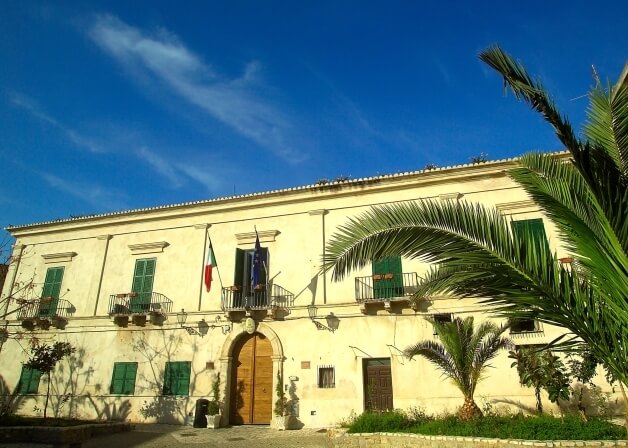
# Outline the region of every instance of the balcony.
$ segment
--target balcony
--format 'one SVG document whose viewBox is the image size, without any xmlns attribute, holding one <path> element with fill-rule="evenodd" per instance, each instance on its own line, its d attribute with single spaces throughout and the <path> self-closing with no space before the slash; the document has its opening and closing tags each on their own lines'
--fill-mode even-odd
<svg viewBox="0 0 628 448">
<path fill-rule="evenodd" d="M 47 297 L 22 303 L 17 314 L 18 320 L 22 320 L 22 326 L 28 329 L 32 329 L 36 326 L 44 329 L 48 328 L 51 324 L 58 328 L 64 328 L 67 323 L 69 317 L 75 310 L 74 306 L 69 301 L 62 299 L 55 299 L 52 297 Z"/>
<path fill-rule="evenodd" d="M 161 324 L 168 314 L 172 309 L 172 300 L 160 293 L 155 292 L 147 293 L 121 293 L 110 295 L 108 313 L 121 326 L 126 326 L 130 317 L 134 324 L 144 325 L 148 316 L 154 324 Z"/>
<path fill-rule="evenodd" d="M 408 302 L 410 297 L 416 292 L 419 279 L 418 274 L 413 272 L 399 274 L 387 273 L 355 278 L 355 294 L 356 300 L 360 305 L 362 312 L 365 313 L 367 304 L 374 304 L 383 303 L 386 310 L 391 311 L 391 303 L 400 302 Z"/>
<path fill-rule="evenodd" d="M 240 312 L 245 312 L 248 316 L 251 311 L 265 311 L 271 317 L 276 318 L 279 312 L 283 312 L 287 314 L 294 303 L 294 294 L 277 284 L 269 284 L 265 287 L 259 288 L 252 291 L 244 291 L 242 287 L 235 286 L 222 288 L 221 308 L 230 316 L 235 313 Z"/>
</svg>

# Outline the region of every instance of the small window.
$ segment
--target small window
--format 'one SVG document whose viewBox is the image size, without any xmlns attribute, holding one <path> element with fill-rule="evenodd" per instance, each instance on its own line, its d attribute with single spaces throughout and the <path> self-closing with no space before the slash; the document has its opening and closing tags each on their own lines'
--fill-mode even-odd
<svg viewBox="0 0 628 448">
<path fill-rule="evenodd" d="M 19 394 L 37 394 L 41 375 L 41 371 L 37 369 L 31 369 L 23 365 L 17 389 Z"/>
<path fill-rule="evenodd" d="M 533 319 L 517 319 L 511 321 L 510 328 L 510 333 L 513 334 L 523 333 L 536 332 L 540 331 L 540 327 L 537 321 Z"/>
<path fill-rule="evenodd" d="M 164 374 L 163 395 L 174 395 L 189 396 L 189 390 L 191 366 L 191 362 L 187 361 L 182 362 L 166 362 L 165 370 Z"/>
<path fill-rule="evenodd" d="M 451 313 L 441 313 L 439 314 L 434 314 L 432 317 L 433 320 L 441 324 L 449 323 L 453 322 L 453 318 Z M 433 335 L 436 336 L 439 335 L 434 327 L 434 331 Z"/>
<path fill-rule="evenodd" d="M 318 366 L 318 388 L 335 388 L 335 370 L 333 366 Z"/>
<path fill-rule="evenodd" d="M 121 395 L 133 395 L 134 393 L 137 370 L 137 363 L 133 362 L 116 362 L 114 365 L 110 390 L 110 394 Z"/>
</svg>

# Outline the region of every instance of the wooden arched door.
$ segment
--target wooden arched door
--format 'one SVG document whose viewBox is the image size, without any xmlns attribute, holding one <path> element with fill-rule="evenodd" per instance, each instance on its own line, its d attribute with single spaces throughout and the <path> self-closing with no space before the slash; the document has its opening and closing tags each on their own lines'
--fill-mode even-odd
<svg viewBox="0 0 628 448">
<path fill-rule="evenodd" d="M 235 425 L 248 424 L 269 424 L 272 418 L 273 378 L 272 347 L 267 337 L 259 333 L 244 336 L 236 342 L 233 353 L 233 366 L 231 374 L 230 407 L 230 423 Z"/>
</svg>

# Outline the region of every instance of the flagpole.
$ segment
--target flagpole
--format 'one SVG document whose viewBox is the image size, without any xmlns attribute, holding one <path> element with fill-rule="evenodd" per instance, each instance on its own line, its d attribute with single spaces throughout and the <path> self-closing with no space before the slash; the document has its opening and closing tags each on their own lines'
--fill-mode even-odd
<svg viewBox="0 0 628 448">
<path fill-rule="evenodd" d="M 221 286 L 221 291 L 223 287 L 223 285 L 220 273 L 219 265 L 217 262 L 217 260 L 215 252 L 213 249 L 213 245 L 211 241 L 211 238 L 208 233 L 208 236 L 210 247 L 213 253 L 213 256 L 215 263 L 216 270 L 218 274 L 219 282 Z"/>
</svg>

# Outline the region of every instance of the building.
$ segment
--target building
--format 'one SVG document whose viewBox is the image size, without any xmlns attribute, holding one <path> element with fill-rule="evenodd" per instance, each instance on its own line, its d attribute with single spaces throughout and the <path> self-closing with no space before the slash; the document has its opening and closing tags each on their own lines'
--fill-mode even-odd
<svg viewBox="0 0 628 448">
<path fill-rule="evenodd" d="M 7 389 L 19 388 L 23 414 L 42 407 L 43 379 L 19 364 L 26 359 L 27 340 L 33 336 L 41 340 L 68 340 L 79 350 L 54 373 L 51 384 L 53 413 L 90 418 L 124 418 L 134 421 L 183 422 L 193 409 L 196 399 L 209 397 L 213 382 L 220 378 L 223 424 L 263 424 L 270 423 L 279 377 L 296 420 L 306 426 L 327 426 L 367 409 L 423 407 L 429 412 L 453 411 L 463 402 L 459 392 L 424 359 L 404 359 L 402 349 L 419 340 L 436 337 L 425 315 L 448 321 L 453 316 L 475 315 L 478 320 L 490 318 L 489 310 L 474 301 L 435 297 L 411 307 L 408 298 L 427 265 L 415 260 L 390 259 L 377 262 L 341 282 L 333 282 L 318 269 L 327 238 L 349 218 L 376 204 L 429 198 L 474 201 L 493 205 L 517 222 L 535 226 L 546 235 L 549 246 L 561 256 L 568 255 L 558 246 L 554 228 L 523 191 L 504 174 L 517 160 L 508 160 L 334 182 L 246 195 L 11 227 L 16 243 L 2 298 L 15 294 L 19 287 L 34 281 L 35 287 L 21 291 L 31 296 L 4 322 L 11 337 L 3 344 L 0 356 L 0 374 Z M 483 401 L 534 408 L 533 390 L 520 388 L 517 375 L 505 353 L 500 355 L 475 394 L 481 407 Z M 562 333 L 562 329 L 544 327 L 535 322 L 522 322 L 511 329 L 511 339 L 520 344 L 544 344 Z M 250 286 L 257 234 L 260 242 L 263 266 L 257 288 Z M 210 292 L 203 282 L 210 241 L 215 259 Z"/>
</svg>

